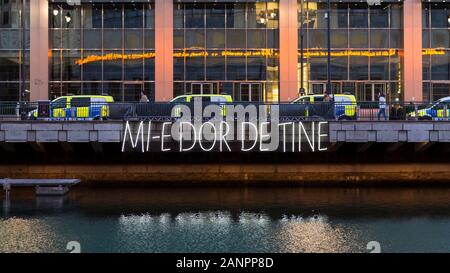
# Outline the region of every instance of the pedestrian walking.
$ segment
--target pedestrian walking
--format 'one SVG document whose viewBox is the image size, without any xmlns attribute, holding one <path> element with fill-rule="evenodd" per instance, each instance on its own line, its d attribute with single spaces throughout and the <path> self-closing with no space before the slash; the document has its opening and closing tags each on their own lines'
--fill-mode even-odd
<svg viewBox="0 0 450 273">
<path fill-rule="evenodd" d="M 378 120 L 380 120 L 380 117 L 383 116 L 384 120 L 387 120 L 386 113 L 386 99 L 384 94 L 382 93 L 380 93 L 378 94 L 379 98 L 379 109 L 377 117 L 378 117 Z"/>
</svg>

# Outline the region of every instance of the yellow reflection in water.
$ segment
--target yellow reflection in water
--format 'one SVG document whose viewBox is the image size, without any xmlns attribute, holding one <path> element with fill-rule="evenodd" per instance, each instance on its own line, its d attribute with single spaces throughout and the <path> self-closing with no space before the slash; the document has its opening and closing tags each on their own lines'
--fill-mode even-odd
<svg viewBox="0 0 450 273">
<path fill-rule="evenodd" d="M 304 218 L 298 217 L 290 218 L 284 217 L 280 222 L 280 231 L 278 234 L 278 238 L 280 241 L 283 249 L 280 249 L 281 252 L 290 252 L 297 253 L 301 252 L 312 253 L 324 253 L 347 252 L 351 252 L 355 251 L 355 246 L 354 246 L 356 235 L 353 231 L 344 229 L 338 226 L 332 226 L 328 221 L 326 217 L 318 217 Z"/>
<path fill-rule="evenodd" d="M 56 232 L 51 227 L 44 223 L 44 221 L 33 219 L 10 218 L 6 219 L 0 219 L 0 252 L 8 252 L 6 253 L 15 252 L 55 252 L 62 250 L 57 248 L 55 245 L 56 239 L 55 241 Z"/>
</svg>

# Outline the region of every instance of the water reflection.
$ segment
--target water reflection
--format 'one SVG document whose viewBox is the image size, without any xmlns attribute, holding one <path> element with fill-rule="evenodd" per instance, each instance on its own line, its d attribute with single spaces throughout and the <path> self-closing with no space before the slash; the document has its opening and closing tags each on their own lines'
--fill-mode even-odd
<svg viewBox="0 0 450 273">
<path fill-rule="evenodd" d="M 25 219 L 13 217 L 6 219 L 0 219 L 0 252 L 58 252 L 58 249 L 54 243 L 60 241 L 58 230 L 53 229 L 45 220 L 31 219 Z"/>
<path fill-rule="evenodd" d="M 243 212 L 235 217 L 228 212 L 218 211 L 214 212 L 182 213 L 175 215 L 164 213 L 160 215 L 143 214 L 139 215 L 121 215 L 119 219 L 121 238 L 128 238 L 121 243 L 132 251 L 137 241 L 141 242 L 138 247 L 149 249 L 164 249 L 169 246 L 159 235 L 171 230 L 171 240 L 175 241 L 179 249 L 181 244 L 183 251 L 201 252 L 207 249 L 211 252 L 240 251 L 239 246 L 257 252 L 269 251 L 274 252 L 289 252 L 293 253 L 304 252 L 352 252 L 362 249 L 361 239 L 357 237 L 360 232 L 338 225 L 332 225 L 327 216 L 316 216 L 303 218 L 299 216 L 284 216 L 280 219 L 271 219 L 269 215 L 262 213 Z M 227 244 L 237 240 L 241 240 L 235 248 Z M 214 244 L 213 248 L 203 244 L 203 239 L 208 244 Z M 235 239 L 237 233 L 244 236 Z"/>
<path fill-rule="evenodd" d="M 34 192 L 18 191 L 13 193 L 10 204 L 2 204 L 4 213 L 0 215 L 0 252 L 64 252 L 68 241 L 80 241 L 83 252 L 366 252 L 366 244 L 374 240 L 380 242 L 383 250 L 388 252 L 423 251 L 450 251 L 450 189 L 371 189 L 239 188 L 216 188 L 172 189 L 75 189 L 68 197 L 43 199 L 34 197 Z"/>
</svg>

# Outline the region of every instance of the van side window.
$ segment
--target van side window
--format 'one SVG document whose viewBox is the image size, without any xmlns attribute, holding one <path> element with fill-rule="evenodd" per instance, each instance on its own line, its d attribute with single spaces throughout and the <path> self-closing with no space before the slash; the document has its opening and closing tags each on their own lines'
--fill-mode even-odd
<svg viewBox="0 0 450 273">
<path fill-rule="evenodd" d="M 212 101 L 211 98 L 212 97 L 204 96 L 202 98 L 202 102 L 211 102 Z"/>
<path fill-rule="evenodd" d="M 314 97 L 314 102 L 323 102 L 324 98 L 324 96 L 314 96 L 313 99 Z"/>
<path fill-rule="evenodd" d="M 90 98 L 88 97 L 84 98 L 73 98 L 71 101 L 71 107 L 89 107 L 90 105 Z"/>
<path fill-rule="evenodd" d="M 211 102 L 226 102 L 226 98 L 225 97 L 215 96 L 216 97 L 211 97 Z"/>
<path fill-rule="evenodd" d="M 52 102 L 52 105 L 53 109 L 63 109 L 67 107 L 67 98 L 62 98 L 58 99 Z"/>
</svg>

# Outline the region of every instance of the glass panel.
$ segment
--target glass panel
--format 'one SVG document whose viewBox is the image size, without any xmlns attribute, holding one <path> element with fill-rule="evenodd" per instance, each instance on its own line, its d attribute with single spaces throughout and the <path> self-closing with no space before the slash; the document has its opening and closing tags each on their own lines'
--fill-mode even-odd
<svg viewBox="0 0 450 273">
<path fill-rule="evenodd" d="M 391 28 L 390 33 L 390 38 L 391 45 L 390 43 L 390 48 L 403 48 L 403 31 L 399 30 L 392 30 Z"/>
<path fill-rule="evenodd" d="M 104 48 L 111 49 L 121 49 L 122 47 L 122 31 L 118 30 L 104 30 L 103 35 L 103 42 Z"/>
<path fill-rule="evenodd" d="M 445 30 L 432 30 L 431 33 L 431 47 L 439 47 L 450 48 L 450 41 L 449 30 L 447 29 L 443 29 Z"/>
<path fill-rule="evenodd" d="M 449 50 L 448 52 L 447 50 L 445 55 L 437 55 L 431 56 L 431 79 L 434 80 L 450 80 L 450 74 L 449 76 L 450 71 Z"/>
<path fill-rule="evenodd" d="M 118 4 L 112 3 L 114 4 L 105 4 L 103 5 L 104 17 L 104 28 L 122 28 L 122 4 Z"/>
<path fill-rule="evenodd" d="M 120 82 L 106 82 L 104 83 L 103 84 L 103 93 L 106 94 L 113 96 L 115 101 L 119 101 L 119 102 L 123 101 L 123 84 Z"/>
<path fill-rule="evenodd" d="M 225 58 L 221 57 L 207 57 L 206 62 L 206 80 L 225 80 Z"/>
<path fill-rule="evenodd" d="M 373 80 L 389 80 L 389 58 L 387 57 L 371 57 L 370 60 L 370 79 Z"/>
<path fill-rule="evenodd" d="M 246 7 L 245 9 L 245 4 L 227 4 L 227 28 L 245 28 L 245 13 Z"/>
<path fill-rule="evenodd" d="M 434 4 L 430 6 L 431 8 L 431 27 L 434 28 L 446 28 L 450 26 L 450 22 L 448 19 L 450 16 L 450 9 L 449 9 L 447 4 Z"/>
<path fill-rule="evenodd" d="M 327 28 L 327 21 L 325 15 L 326 15 L 327 7 L 325 3 L 308 3 L 308 19 L 309 23 L 308 24 L 308 28 L 315 28 L 313 29 L 322 28 Z M 331 25 L 331 20 L 330 23 Z"/>
<path fill-rule="evenodd" d="M 61 38 L 62 44 L 62 48 L 65 49 L 80 49 L 81 47 L 81 31 L 79 30 L 62 30 L 62 40 Z"/>
<path fill-rule="evenodd" d="M 390 80 L 393 80 L 400 81 L 403 79 L 402 75 L 403 71 L 402 67 L 403 65 L 402 61 L 403 59 L 397 55 L 398 56 L 391 56 L 390 59 Z"/>
<path fill-rule="evenodd" d="M 348 57 L 334 57 L 336 58 L 331 58 L 331 78 L 334 80 L 347 80 L 348 76 L 347 74 L 348 68 Z"/>
<path fill-rule="evenodd" d="M 155 59 L 153 58 L 145 58 L 144 61 L 144 80 L 149 81 L 154 81 L 155 79 Z M 152 53 L 154 53 L 153 51 Z"/>
<path fill-rule="evenodd" d="M 125 48 L 130 49 L 139 49 L 143 47 L 143 34 L 142 30 L 126 30 L 125 32 L 124 30 L 125 40 L 124 38 L 125 44 Z"/>
<path fill-rule="evenodd" d="M 142 4 L 128 4 L 124 5 L 124 28 L 142 28 L 143 26 L 143 22 L 144 18 L 143 17 L 143 13 Z"/>
<path fill-rule="evenodd" d="M 326 80 L 327 78 L 327 58 L 318 57 L 314 57 L 309 59 L 311 72 L 310 71 L 311 76 L 311 80 Z"/>
<path fill-rule="evenodd" d="M 127 102 L 137 102 L 139 101 L 141 96 L 141 92 L 143 91 L 143 85 L 141 84 L 124 84 L 124 101 Z"/>
<path fill-rule="evenodd" d="M 432 84 L 433 92 L 433 101 L 436 101 L 442 98 L 447 97 L 450 95 L 450 84 L 446 83 L 434 83 Z M 448 103 L 447 104 L 448 106 Z"/>
<path fill-rule="evenodd" d="M 146 30 L 144 31 L 145 35 L 144 46 L 146 49 L 154 49 L 155 47 L 155 31 L 153 30 Z"/>
<path fill-rule="evenodd" d="M 174 28 L 184 28 L 184 5 L 182 4 L 175 4 L 174 7 Z"/>
<path fill-rule="evenodd" d="M 174 48 L 177 49 L 184 49 L 184 30 L 174 30 Z"/>
<path fill-rule="evenodd" d="M 110 89 L 106 89 L 105 91 L 107 92 L 102 92 L 102 83 L 98 82 L 83 82 L 83 94 L 86 95 L 91 95 L 110 94 L 114 94 L 109 92 Z M 106 83 L 105 86 L 108 86 Z M 119 102 L 121 100 L 120 98 Z"/>
<path fill-rule="evenodd" d="M 346 4 L 340 4 L 335 3 L 331 4 L 331 9 L 330 24 L 331 28 L 347 28 L 348 24 L 348 5 Z"/>
<path fill-rule="evenodd" d="M 186 60 L 186 80 L 204 80 L 205 78 L 205 66 L 204 68 L 205 62 L 204 57 L 187 57 Z"/>
<path fill-rule="evenodd" d="M 93 4 L 91 5 L 83 5 L 83 27 L 86 28 L 102 28 L 102 9 L 101 4 Z"/>
<path fill-rule="evenodd" d="M 103 72 L 103 76 L 105 81 L 121 81 L 122 79 L 122 59 L 118 58 L 114 58 L 106 60 L 103 63 L 103 67 L 104 71 Z M 122 52 L 120 51 L 111 51 L 103 53 L 106 55 L 111 54 L 116 54 L 116 56 L 121 56 Z"/>
<path fill-rule="evenodd" d="M 269 19 L 266 8 L 266 3 L 262 2 L 258 2 L 256 3 L 248 3 L 247 6 L 247 28 L 266 28 Z"/>
<path fill-rule="evenodd" d="M 259 57 L 249 57 L 247 60 L 247 79 L 250 80 L 259 80 L 263 81 L 266 80 L 266 64 L 265 66 L 266 61 L 265 58 Z"/>
<path fill-rule="evenodd" d="M 20 75 L 19 70 L 20 67 L 19 62 L 19 55 L 18 51 L 0 51 L 0 80 L 3 81 L 19 81 L 20 79 Z"/>
<path fill-rule="evenodd" d="M 264 48 L 266 47 L 265 30 L 248 30 L 248 43 L 247 47 L 250 48 L 256 49 L 257 48 Z"/>
<path fill-rule="evenodd" d="M 350 57 L 350 80 L 367 80 L 368 78 L 368 57 L 363 57 L 357 56 L 359 57 L 352 57 L 354 56 Z"/>
<path fill-rule="evenodd" d="M 368 30 L 353 30 L 351 31 L 350 32 L 350 47 L 355 48 L 367 48 L 368 46 Z"/>
<path fill-rule="evenodd" d="M 350 28 L 367 28 L 368 26 L 368 8 L 367 4 L 363 3 L 352 3 L 354 4 L 350 4 Z"/>
<path fill-rule="evenodd" d="M 185 7 L 185 20 L 186 28 L 204 28 L 205 24 L 204 20 L 205 20 L 204 14 L 205 12 L 204 8 L 204 4 L 186 4 Z"/>
<path fill-rule="evenodd" d="M 225 48 L 225 30 L 223 29 L 216 29 L 212 30 L 207 30 L 207 48 Z"/>
<path fill-rule="evenodd" d="M 430 56 L 423 56 L 423 74 L 423 80 L 430 80 L 430 64 L 431 66 Z"/>
<path fill-rule="evenodd" d="M 88 62 L 83 65 L 83 80 L 86 81 L 101 81 L 102 79 L 102 61 L 91 61 L 93 62 Z M 102 52 L 100 51 L 84 51 L 83 53 L 83 57 L 85 58 L 89 56 L 102 56 Z"/>
<path fill-rule="evenodd" d="M 311 48 L 327 48 L 327 32 L 324 30 L 309 30 L 308 33 L 308 47 Z"/>
<path fill-rule="evenodd" d="M 0 101 L 18 101 L 19 99 L 19 84 L 17 83 L 0 83 L 0 90 L 2 90 L 2 92 L 0 92 Z"/>
<path fill-rule="evenodd" d="M 348 39 L 347 35 L 349 33 L 345 30 L 346 31 L 338 30 L 333 30 L 331 33 L 331 47 L 334 48 L 347 48 L 348 46 Z"/>
<path fill-rule="evenodd" d="M 390 20 L 391 28 L 395 28 L 399 29 L 403 28 L 403 4 L 393 3 L 391 4 L 390 5 L 390 10 L 391 14 L 390 15 Z"/>
<path fill-rule="evenodd" d="M 174 80 L 184 80 L 184 58 L 182 57 L 175 57 L 174 60 Z M 182 53 L 180 52 L 174 52 L 177 53 Z"/>
<path fill-rule="evenodd" d="M 124 60 L 124 80 L 127 81 L 142 81 L 143 79 L 143 58 L 140 58 L 138 54 L 142 54 L 142 51 L 128 51 L 130 52 L 126 52 L 127 56 L 131 56 L 131 58 Z"/>
<path fill-rule="evenodd" d="M 388 38 L 389 32 L 386 30 L 376 30 L 372 29 L 370 33 L 371 33 L 370 44 L 371 48 L 387 48 L 389 47 L 388 42 L 389 44 L 389 40 Z"/>
<path fill-rule="evenodd" d="M 0 48 L 3 49 L 16 49 L 20 48 L 20 31 L 14 30 L 0 30 Z"/>
<path fill-rule="evenodd" d="M 271 29 L 267 30 L 267 48 L 279 48 L 279 31 L 277 30 L 269 30 Z"/>
<path fill-rule="evenodd" d="M 205 34 L 203 29 L 201 30 L 186 30 L 186 37 L 185 35 L 186 41 L 186 48 L 191 49 L 204 49 L 205 47 Z"/>
<path fill-rule="evenodd" d="M 80 81 L 81 79 L 81 66 L 77 64 L 76 65 L 76 61 L 80 59 L 81 55 L 81 51 L 69 50 L 63 50 L 62 53 L 62 80 L 67 81 Z"/>
<path fill-rule="evenodd" d="M 230 48 L 239 48 L 241 49 L 246 47 L 246 32 L 243 30 L 228 30 L 227 33 L 227 47 Z"/>
<path fill-rule="evenodd" d="M 227 80 L 245 80 L 246 68 L 246 59 L 241 57 L 228 57 L 227 60 Z"/>
<path fill-rule="evenodd" d="M 388 28 L 389 18 L 389 4 L 383 4 L 379 5 L 372 5 L 370 8 L 370 27 L 373 28 Z"/>
<path fill-rule="evenodd" d="M 209 28 L 224 28 L 225 26 L 225 4 L 218 4 L 214 3 L 216 4 L 206 4 L 206 27 Z"/>
<path fill-rule="evenodd" d="M 155 19 L 154 8 L 154 4 L 144 4 L 145 19 L 145 23 L 144 27 L 154 29 L 155 27 Z"/>
<path fill-rule="evenodd" d="M 52 51 L 51 61 L 50 68 L 50 81 L 60 81 L 61 79 L 61 55 L 59 50 L 57 51 Z M 0 67 L 3 67 L 3 63 L 0 58 L 0 62 L 1 66 Z M 1 73 L 0 75 L 2 75 L 4 71 L 0 71 Z"/>
<path fill-rule="evenodd" d="M 102 47 L 102 32 L 98 30 L 84 30 L 84 32 L 83 47 L 86 49 L 101 49 Z"/>
</svg>

